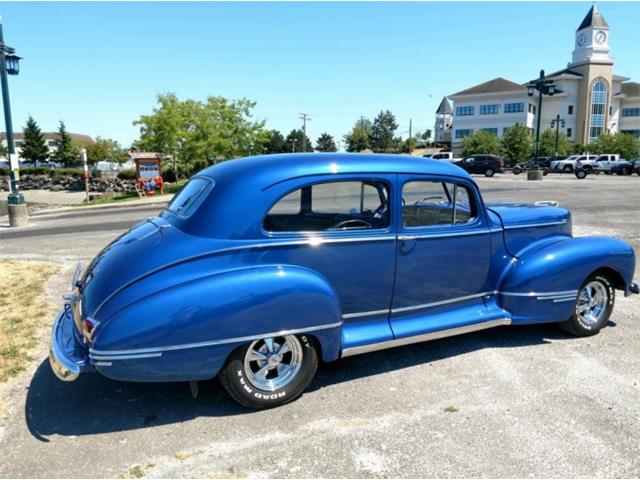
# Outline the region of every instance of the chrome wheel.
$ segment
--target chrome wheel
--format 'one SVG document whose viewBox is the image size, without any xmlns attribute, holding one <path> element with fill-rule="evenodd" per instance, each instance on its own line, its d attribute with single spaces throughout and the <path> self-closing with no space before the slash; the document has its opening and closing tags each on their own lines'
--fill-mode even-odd
<svg viewBox="0 0 640 480">
<path fill-rule="evenodd" d="M 585 286 L 579 293 L 576 305 L 576 314 L 585 325 L 592 326 L 597 325 L 604 313 L 607 307 L 608 297 L 608 293 L 605 285 L 598 281 L 592 281 Z"/>
<path fill-rule="evenodd" d="M 255 341 L 249 346 L 244 359 L 244 367 L 247 379 L 254 387 L 264 391 L 275 391 L 287 386 L 296 376 L 302 367 L 303 351 L 302 346 L 296 336 L 292 335 L 273 337 L 262 339 Z"/>
</svg>

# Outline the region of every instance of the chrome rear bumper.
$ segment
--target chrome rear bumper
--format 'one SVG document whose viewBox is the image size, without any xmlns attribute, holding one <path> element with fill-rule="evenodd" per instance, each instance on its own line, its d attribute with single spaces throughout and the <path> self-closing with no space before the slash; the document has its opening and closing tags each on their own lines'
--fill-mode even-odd
<svg viewBox="0 0 640 480">
<path fill-rule="evenodd" d="M 88 353 L 85 347 L 78 342 L 76 335 L 74 322 L 70 308 L 65 308 L 58 315 L 53 325 L 49 355 L 49 359 L 52 370 L 59 379 L 65 381 L 71 381 L 76 380 L 81 373 L 92 370 L 92 366 L 88 363 Z"/>
</svg>

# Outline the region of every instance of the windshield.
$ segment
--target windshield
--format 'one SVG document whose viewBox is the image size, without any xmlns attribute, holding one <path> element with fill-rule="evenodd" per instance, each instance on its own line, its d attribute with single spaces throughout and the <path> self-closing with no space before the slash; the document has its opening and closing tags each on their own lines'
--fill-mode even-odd
<svg viewBox="0 0 640 480">
<path fill-rule="evenodd" d="M 214 184 L 212 180 L 202 177 L 198 177 L 190 180 L 174 197 L 167 207 L 168 210 L 181 216 L 186 217 L 190 215 L 200 203 Z"/>
</svg>

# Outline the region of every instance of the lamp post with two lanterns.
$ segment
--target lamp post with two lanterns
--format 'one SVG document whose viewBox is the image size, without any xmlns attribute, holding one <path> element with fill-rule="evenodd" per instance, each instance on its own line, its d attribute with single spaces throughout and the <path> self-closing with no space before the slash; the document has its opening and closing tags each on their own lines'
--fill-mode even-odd
<svg viewBox="0 0 640 480">
<path fill-rule="evenodd" d="M 565 120 L 560 118 L 560 114 L 557 114 L 555 120 L 554 118 L 551 122 L 551 127 L 554 128 L 555 126 L 555 157 L 557 158 L 559 155 L 558 147 L 559 141 L 559 129 L 560 127 L 565 128 Z"/>
<path fill-rule="evenodd" d="M 538 100 L 536 120 L 537 120 L 536 134 L 534 155 L 533 170 L 539 170 L 539 164 L 538 160 L 540 143 L 540 136 L 542 105 L 542 99 L 543 95 L 552 96 L 556 94 L 563 93 L 552 80 L 546 79 L 544 70 L 541 69 L 539 79 L 529 82 L 527 89 L 528 96 L 532 97 L 537 90 L 538 92 Z"/>
<path fill-rule="evenodd" d="M 3 105 L 6 129 L 7 149 L 10 166 L 10 192 L 8 196 L 8 205 L 10 226 L 20 226 L 25 225 L 28 221 L 27 210 L 23 195 L 19 192 L 19 179 L 18 162 L 15 156 L 15 145 L 14 141 L 10 105 L 8 85 L 8 75 L 19 75 L 19 62 L 21 58 L 15 54 L 15 49 L 10 47 L 4 43 L 2 24 L 0 17 L 0 81 L 2 89 Z"/>
</svg>

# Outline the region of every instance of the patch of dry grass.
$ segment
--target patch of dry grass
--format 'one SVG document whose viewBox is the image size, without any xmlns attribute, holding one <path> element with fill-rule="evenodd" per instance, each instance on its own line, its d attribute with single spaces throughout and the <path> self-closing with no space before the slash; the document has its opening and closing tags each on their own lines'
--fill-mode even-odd
<svg viewBox="0 0 640 480">
<path fill-rule="evenodd" d="M 42 325 L 48 325 L 48 316 L 53 312 L 45 296 L 45 284 L 49 277 L 57 271 L 58 267 L 53 264 L 30 261 L 19 261 L 0 259 L 0 384 L 24 370 L 31 359 L 29 355 L 36 343 L 38 330 Z"/>
</svg>

